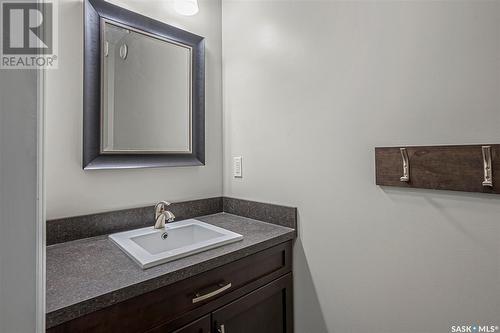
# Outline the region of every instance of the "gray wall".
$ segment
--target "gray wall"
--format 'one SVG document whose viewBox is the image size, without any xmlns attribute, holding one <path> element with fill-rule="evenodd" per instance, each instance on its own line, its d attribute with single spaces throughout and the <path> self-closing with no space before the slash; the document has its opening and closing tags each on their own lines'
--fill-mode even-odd
<svg viewBox="0 0 500 333">
<path fill-rule="evenodd" d="M 37 305 L 41 304 L 41 294 L 37 294 L 37 287 L 42 284 L 37 278 L 41 277 L 37 271 L 37 259 L 42 249 L 40 241 L 37 237 L 37 173 L 37 76 L 34 70 L 0 70 L 0 333 L 26 333 L 35 332 L 36 325 L 41 323 L 42 318 L 37 317 Z"/>
<path fill-rule="evenodd" d="M 295 246 L 295 319 L 297 333 L 347 332 L 362 333 L 438 333 L 450 331 L 450 325 L 476 323 L 500 325 L 500 196 L 420 190 L 404 190 L 377 187 L 374 183 L 374 147 L 381 145 L 465 144 L 500 141 L 500 2 L 374 1 L 223 1 L 224 195 L 299 206 L 300 239 Z M 243 179 L 232 179 L 231 160 L 234 155 L 243 155 Z"/>
<path fill-rule="evenodd" d="M 82 171 L 82 128 L 83 6 L 82 0 L 59 0 L 59 42 L 61 46 L 59 53 L 59 69 L 47 72 L 46 89 L 46 168 L 47 190 L 47 219 L 148 205 L 161 200 L 177 201 L 222 195 L 222 97 L 221 74 L 221 0 L 203 0 L 199 2 L 200 12 L 195 16 L 187 17 L 174 13 L 171 1 L 143 1 L 115 0 L 111 2 L 205 37 L 206 41 L 206 165 L 202 167 L 192 167 L 126 170 Z"/>
</svg>

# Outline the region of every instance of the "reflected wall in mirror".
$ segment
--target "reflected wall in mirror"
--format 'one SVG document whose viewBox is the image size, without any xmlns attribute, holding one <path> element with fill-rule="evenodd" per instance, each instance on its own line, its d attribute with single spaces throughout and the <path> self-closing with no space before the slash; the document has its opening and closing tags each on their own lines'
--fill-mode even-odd
<svg viewBox="0 0 500 333">
<path fill-rule="evenodd" d="M 204 163 L 204 38 L 124 9 L 101 0 L 85 0 L 84 94 L 84 152 L 83 161 L 84 169 L 105 169 L 200 165 Z"/>
<path fill-rule="evenodd" d="M 131 152 L 191 152 L 191 47 L 153 36 L 122 25 L 103 20 L 103 43 L 102 62 L 103 66 L 102 77 L 103 94 L 102 113 L 103 120 L 102 153 Z"/>
</svg>

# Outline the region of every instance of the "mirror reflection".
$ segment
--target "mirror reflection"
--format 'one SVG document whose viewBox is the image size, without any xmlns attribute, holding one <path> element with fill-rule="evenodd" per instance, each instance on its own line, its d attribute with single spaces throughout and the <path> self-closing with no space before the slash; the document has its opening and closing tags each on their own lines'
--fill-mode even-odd
<svg viewBox="0 0 500 333">
<path fill-rule="evenodd" d="M 191 77 L 192 51 L 191 47 L 122 25 L 104 20 L 102 24 L 102 82 L 103 92 L 101 110 L 102 122 L 101 153 L 190 153 L 192 149 L 191 121 L 192 117 L 191 94 Z"/>
</svg>

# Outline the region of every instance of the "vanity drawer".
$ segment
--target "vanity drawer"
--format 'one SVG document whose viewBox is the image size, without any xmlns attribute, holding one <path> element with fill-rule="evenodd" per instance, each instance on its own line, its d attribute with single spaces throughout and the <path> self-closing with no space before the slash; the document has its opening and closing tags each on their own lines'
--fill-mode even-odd
<svg viewBox="0 0 500 333">
<path fill-rule="evenodd" d="M 84 316 L 65 323 L 48 330 L 50 333 L 64 332 L 143 332 L 170 323 L 175 326 L 180 326 L 192 316 L 201 316 L 258 288 L 291 271 L 292 260 L 291 242 L 289 241 L 192 277 L 125 301 Z"/>
</svg>

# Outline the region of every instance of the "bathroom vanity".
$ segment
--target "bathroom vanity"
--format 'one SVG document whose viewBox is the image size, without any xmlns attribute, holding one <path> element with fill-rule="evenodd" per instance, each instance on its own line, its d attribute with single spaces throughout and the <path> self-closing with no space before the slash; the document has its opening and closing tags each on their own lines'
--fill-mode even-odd
<svg viewBox="0 0 500 333">
<path fill-rule="evenodd" d="M 166 210 L 156 206 L 51 221 L 47 221 L 47 332 L 101 332 L 266 333 L 293 333 L 292 268 L 292 242 L 296 234 L 296 209 L 229 198 L 219 197 L 174 204 Z M 205 38 L 102 0 L 84 0 L 83 169 L 119 169 L 186 166 L 195 167 L 205 165 Z"/>
<path fill-rule="evenodd" d="M 243 235 L 242 240 L 147 269 L 143 269 L 105 235 L 55 244 L 47 248 L 47 332 L 122 332 L 233 333 L 256 332 L 265 333 L 293 333 L 292 263 L 292 245 L 296 229 L 235 215 L 239 210 L 226 204 L 226 208 L 233 213 L 220 212 L 195 219 L 205 223 Z M 272 214 L 272 209 L 267 209 L 267 215 Z"/>
</svg>

